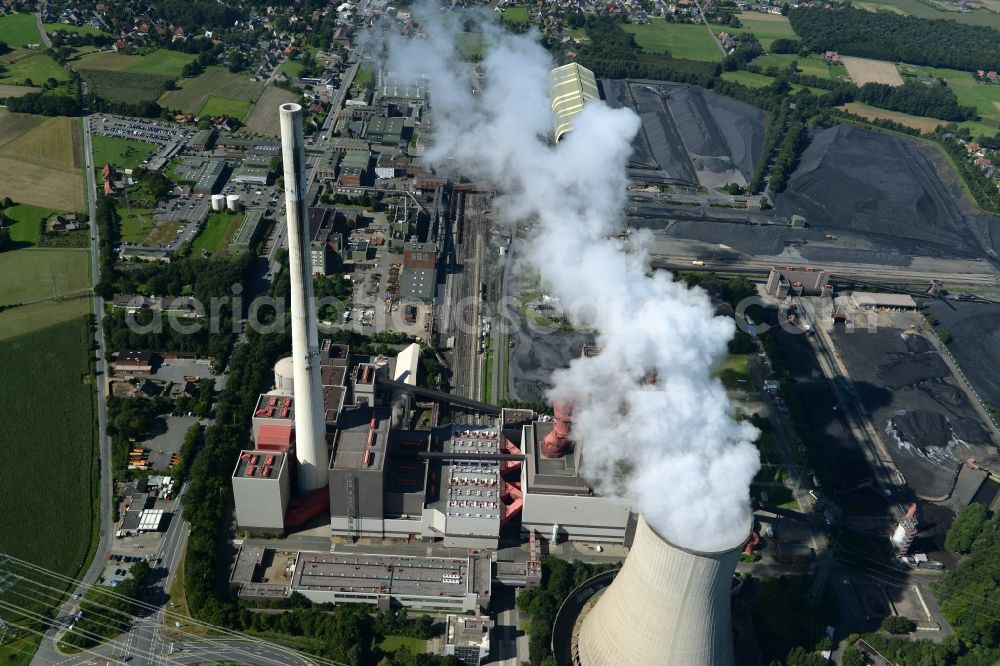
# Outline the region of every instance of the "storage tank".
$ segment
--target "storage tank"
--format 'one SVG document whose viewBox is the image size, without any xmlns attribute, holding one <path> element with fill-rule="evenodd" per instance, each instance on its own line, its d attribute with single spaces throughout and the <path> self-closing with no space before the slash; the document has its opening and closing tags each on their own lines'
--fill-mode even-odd
<svg viewBox="0 0 1000 666">
<path fill-rule="evenodd" d="M 292 396 L 294 392 L 294 365 L 293 358 L 290 356 L 278 360 L 274 367 L 274 381 L 275 389 Z"/>
<path fill-rule="evenodd" d="M 238 212 L 240 209 L 240 199 L 239 195 L 235 194 L 231 194 L 226 196 L 226 206 L 230 212 Z"/>
<path fill-rule="evenodd" d="M 211 206 L 212 210 L 216 212 L 220 212 L 224 210 L 226 205 L 226 200 L 224 195 L 220 194 L 212 194 L 211 197 Z"/>
<path fill-rule="evenodd" d="M 576 657 L 580 666 L 733 666 L 734 660 L 730 605 L 732 580 L 742 547 L 742 542 L 722 552 L 699 552 L 674 545 L 660 536 L 640 514 L 632 547 L 621 570 L 584 619 L 580 629 Z"/>
</svg>

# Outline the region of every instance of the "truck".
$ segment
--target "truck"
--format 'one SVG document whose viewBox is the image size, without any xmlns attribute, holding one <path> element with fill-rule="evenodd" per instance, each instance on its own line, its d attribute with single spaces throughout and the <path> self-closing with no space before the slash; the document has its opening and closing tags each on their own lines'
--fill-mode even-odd
<svg viewBox="0 0 1000 666">
<path fill-rule="evenodd" d="M 701 260 L 694 260 L 690 263 L 694 266 L 700 267 L 705 266 L 705 262 Z"/>
</svg>

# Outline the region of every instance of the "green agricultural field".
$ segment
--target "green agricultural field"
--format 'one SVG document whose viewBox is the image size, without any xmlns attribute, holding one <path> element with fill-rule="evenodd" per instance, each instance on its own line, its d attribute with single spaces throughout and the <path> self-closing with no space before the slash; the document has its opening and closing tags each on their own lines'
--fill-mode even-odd
<svg viewBox="0 0 1000 666">
<path fill-rule="evenodd" d="M 88 287 L 90 282 L 88 251 L 80 249 L 63 249 L 29 248 L 0 253 L 0 306 L 34 302 L 66 293 L 76 293 Z"/>
<path fill-rule="evenodd" d="M 167 77 L 174 79 L 179 77 L 184 66 L 195 59 L 194 55 L 163 49 L 159 49 L 143 55 L 122 54 L 110 51 L 103 51 L 81 56 L 75 68 L 114 71 L 123 71 Z"/>
<path fill-rule="evenodd" d="M 158 49 L 148 54 L 142 55 L 138 63 L 129 66 L 126 71 L 137 73 L 149 74 L 174 78 L 179 78 L 184 66 L 196 59 L 194 55 L 166 49 Z"/>
<path fill-rule="evenodd" d="M 838 107 L 860 117 L 868 119 L 884 119 L 899 123 L 903 125 L 917 129 L 924 133 L 933 132 L 936 127 L 948 123 L 939 119 L 885 110 L 860 103 L 854 102 Z M 1000 129 L 994 124 L 989 124 L 979 121 L 967 121 L 956 124 L 962 128 L 967 128 L 975 138 L 981 135 L 994 136 Z"/>
<path fill-rule="evenodd" d="M 78 68 L 78 71 L 93 93 L 112 102 L 130 102 L 155 101 L 162 95 L 168 82 L 173 81 L 173 77 L 169 77 L 128 71 L 119 71 Z"/>
<path fill-rule="evenodd" d="M 41 44 L 41 38 L 34 14 L 13 14 L 0 17 L 0 41 L 5 42 L 10 48 L 19 48 L 31 44 Z"/>
<path fill-rule="evenodd" d="M 0 116 L 0 183 L 0 196 L 8 196 L 21 203 L 54 208 L 63 211 L 83 211 L 85 206 L 81 143 L 82 139 L 78 118 L 44 118 L 4 112 Z"/>
<path fill-rule="evenodd" d="M 776 80 L 772 77 L 743 70 L 736 70 L 732 71 L 727 71 L 722 74 L 723 80 L 730 81 L 744 85 L 753 88 L 765 87 L 772 84 Z"/>
<path fill-rule="evenodd" d="M 795 54 L 766 54 L 756 58 L 750 63 L 765 69 L 769 67 L 776 67 L 780 69 L 786 69 L 792 62 L 796 62 L 799 71 L 804 74 L 834 80 L 841 76 L 847 76 L 846 68 L 842 65 L 829 65 L 823 56 L 812 54 L 804 58 Z"/>
<path fill-rule="evenodd" d="M 40 84 L 52 78 L 60 82 L 69 81 L 69 73 L 50 57 L 43 54 L 34 54 L 16 60 L 4 66 L 5 70 L 0 76 L 0 83 L 9 84 L 23 84 L 30 80 L 32 84 Z"/>
<path fill-rule="evenodd" d="M 527 6 L 523 5 L 519 5 L 506 8 L 501 15 L 501 20 L 507 24 L 518 24 L 527 23 L 529 20 L 529 10 Z"/>
<path fill-rule="evenodd" d="M 857 7 L 871 11 L 890 11 L 900 14 L 935 20 L 952 20 L 963 24 L 987 26 L 1000 30 L 1000 14 L 986 9 L 981 9 L 965 12 L 939 10 L 919 0 L 863 0 Z"/>
<path fill-rule="evenodd" d="M 279 124 L 279 108 L 281 104 L 298 101 L 300 96 L 290 91 L 272 85 L 268 85 L 256 101 L 245 123 L 245 130 L 251 133 L 266 136 L 277 136 Z"/>
<path fill-rule="evenodd" d="M 956 70 L 918 66 L 907 64 L 897 65 L 898 70 L 904 79 L 917 76 L 930 76 L 945 80 L 956 96 L 960 105 L 975 107 L 978 113 L 985 124 L 1000 128 L 1000 84 L 981 83 L 975 79 L 971 73 Z"/>
<path fill-rule="evenodd" d="M 100 170 L 107 162 L 119 169 L 133 169 L 137 167 L 155 151 L 156 146 L 150 143 L 96 134 L 92 134 L 91 138 L 94 156 L 93 162 L 96 169 Z"/>
<path fill-rule="evenodd" d="M 4 453 L 4 463 L 0 468 L 0 487 L 3 491 L 5 509 L 0 518 L 0 546 L 5 552 L 68 577 L 78 577 L 92 555 L 96 537 L 95 522 L 97 469 L 96 440 L 96 414 L 90 358 L 92 338 L 88 323 L 81 314 L 65 322 L 4 340 L 0 347 L 0 400 L 7 416 L 0 432 L 0 448 Z M 4 591 L 3 599 L 45 614 L 54 604 L 34 587 L 19 582 Z M 0 652 L 4 664 L 25 664 L 28 659 L 5 645 Z M 3 616 L 12 626 L 7 626 L 7 639 L 18 633 L 17 625 L 26 621 L 4 611 Z M 37 642 L 33 637 L 18 641 L 17 648 L 31 652 Z M 43 501 L 39 491 L 56 492 L 59 501 Z M 60 588 L 46 594 L 63 592 Z"/>
<path fill-rule="evenodd" d="M 211 96 L 250 102 L 254 102 L 264 89 L 265 83 L 251 81 L 248 76 L 233 74 L 222 67 L 208 67 L 204 73 L 194 78 L 181 80 L 178 84 L 179 90 L 165 92 L 158 102 L 167 109 L 178 109 L 186 113 L 198 114 Z"/>
<path fill-rule="evenodd" d="M 775 39 L 798 39 L 787 18 L 779 14 L 773 14 L 758 12 L 743 12 L 737 15 L 743 27 L 737 28 L 727 26 L 713 25 L 712 30 L 717 34 L 724 32 L 732 34 L 753 33 L 757 38 L 765 50 L 769 48 Z"/>
<path fill-rule="evenodd" d="M 621 26 L 625 31 L 635 35 L 636 42 L 645 51 L 651 53 L 661 53 L 668 52 L 675 58 L 704 61 L 720 61 L 723 57 L 723 53 L 709 30 L 704 24 L 670 23 L 660 19 L 654 19 L 650 24 L 628 24 Z"/>
<path fill-rule="evenodd" d="M 248 101 L 229 99 L 212 95 L 208 99 L 198 113 L 199 116 L 215 117 L 225 115 L 236 119 L 242 122 L 247 116 L 251 108 L 252 103 Z"/>
<path fill-rule="evenodd" d="M 44 24 L 44 29 L 49 34 L 60 32 L 90 35 L 98 35 L 103 34 L 101 30 L 88 24 L 79 26 L 60 23 L 52 23 L 48 24 Z"/>
<path fill-rule="evenodd" d="M 39 238 L 43 222 L 58 212 L 50 209 L 26 204 L 17 204 L 11 207 L 3 209 L 0 213 L 15 222 L 10 228 L 11 240 L 17 243 L 25 243 L 36 244 Z M 6 254 L 0 254 L 0 262 Z"/>
<path fill-rule="evenodd" d="M 205 251 L 214 255 L 224 252 L 230 240 L 239 228 L 244 218 L 243 213 L 218 212 L 211 212 L 201 230 L 192 243 L 192 251 L 195 256 Z"/>
</svg>

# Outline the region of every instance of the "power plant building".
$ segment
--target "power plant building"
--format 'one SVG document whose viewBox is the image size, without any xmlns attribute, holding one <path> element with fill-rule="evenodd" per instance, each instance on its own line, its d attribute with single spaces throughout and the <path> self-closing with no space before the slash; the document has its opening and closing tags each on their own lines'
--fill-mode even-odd
<svg viewBox="0 0 1000 666">
<path fill-rule="evenodd" d="M 288 457 L 286 453 L 262 450 L 245 450 L 241 452 L 232 475 L 232 484 L 236 508 L 236 517 L 239 528 L 250 532 L 283 533 L 285 525 L 285 514 L 290 497 Z"/>
<path fill-rule="evenodd" d="M 548 537 L 555 531 L 557 538 L 624 544 L 634 529 L 634 520 L 629 503 L 620 499 L 598 496 L 580 473 L 582 448 L 573 442 L 560 456 L 546 455 L 545 442 L 553 433 L 557 425 L 556 421 L 534 421 L 524 426 L 521 442 L 525 457 L 522 485 L 524 494 L 524 504 L 521 520 L 522 531 L 535 531 Z"/>
<path fill-rule="evenodd" d="M 551 108 L 555 116 L 554 138 L 557 143 L 564 134 L 572 129 L 572 120 L 581 111 L 587 102 L 599 100 L 600 96 L 595 77 L 592 71 L 574 62 L 554 69 L 550 73 L 550 98 Z"/>
<path fill-rule="evenodd" d="M 260 238 L 265 226 L 263 216 L 264 210 L 260 209 L 251 209 L 246 212 L 242 223 L 237 232 L 227 247 L 228 254 L 237 254 L 243 252 L 248 252 L 252 250 Z"/>
<path fill-rule="evenodd" d="M 830 275 L 824 270 L 819 270 L 807 267 L 801 268 L 789 266 L 782 268 L 772 267 L 765 285 L 765 292 L 777 298 L 784 298 L 790 294 L 799 295 L 819 295 L 828 296 L 832 295 L 832 287 L 829 283 Z"/>
<path fill-rule="evenodd" d="M 658 533 L 640 516 L 631 550 L 621 570 L 583 619 L 574 649 L 573 663 L 582 666 L 660 666 L 667 664 L 682 666 L 731 666 L 735 663 L 731 625 L 731 597 L 732 581 L 742 544 L 720 552 L 706 553 L 683 548 L 671 543 Z"/>
</svg>

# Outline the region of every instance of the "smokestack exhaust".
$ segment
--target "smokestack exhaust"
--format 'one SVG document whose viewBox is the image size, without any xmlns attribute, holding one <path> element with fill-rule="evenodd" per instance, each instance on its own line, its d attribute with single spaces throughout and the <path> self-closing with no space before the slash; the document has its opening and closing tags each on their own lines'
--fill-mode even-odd
<svg viewBox="0 0 1000 666">
<path fill-rule="evenodd" d="M 699 552 L 674 545 L 661 536 L 640 515 L 632 548 L 620 572 L 583 620 L 577 647 L 580 666 L 664 666 L 734 666 L 734 659 L 730 604 L 732 580 L 743 544 L 718 552 Z"/>
<path fill-rule="evenodd" d="M 288 103 L 280 106 L 280 120 L 287 222 L 291 292 L 292 354 L 294 371 L 293 380 L 295 403 L 295 437 L 299 492 L 304 493 L 328 486 L 327 453 L 319 360 L 317 318 L 313 306 L 313 290 L 311 270 L 306 261 L 309 240 L 306 231 L 304 146 L 302 124 L 302 108 L 300 104 Z"/>
</svg>

